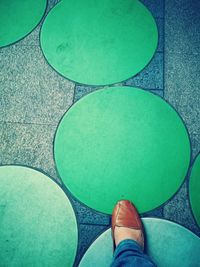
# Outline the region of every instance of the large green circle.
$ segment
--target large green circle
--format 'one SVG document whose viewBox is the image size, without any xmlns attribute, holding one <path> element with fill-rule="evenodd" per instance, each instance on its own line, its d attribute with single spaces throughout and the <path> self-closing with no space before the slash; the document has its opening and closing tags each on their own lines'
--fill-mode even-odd
<svg viewBox="0 0 200 267">
<path fill-rule="evenodd" d="M 32 31 L 34 27 L 38 24 L 42 17 L 45 11 L 47 0 L 39 0 L 35 1 L 29 0 L 0 0 L 0 26 L 1 24 L 0 31 L 0 47 L 8 45 L 15 42 L 19 40 L 25 36 Z"/>
<path fill-rule="evenodd" d="M 189 192 L 190 190 L 190 201 L 193 213 L 198 224 L 200 227 L 200 154 L 199 154 L 196 159 L 193 165 L 190 177 Z"/>
<path fill-rule="evenodd" d="M 116 201 L 120 199 L 129 199 L 133 201 L 141 212 L 148 211 L 160 205 L 170 198 L 178 189 L 183 181 L 187 171 L 190 159 L 190 144 L 187 132 L 182 121 L 174 109 L 159 97 L 143 90 L 130 87 L 112 87 L 94 92 L 82 98 L 67 112 L 61 121 L 56 133 L 54 149 L 56 163 L 58 171 L 64 183 L 76 198 L 92 208 L 107 213 L 111 213 Z"/>
<path fill-rule="evenodd" d="M 45 175 L 39 172 L 29 168 L 17 166 L 4 166 L 0 168 L 0 248 L 1 266 L 30 266 L 39 267 L 43 266 L 53 267 L 57 266 L 61 267 L 72 266 L 75 258 L 77 246 L 77 228 L 76 219 L 71 205 L 65 194 L 58 185 Z"/>
<path fill-rule="evenodd" d="M 149 218 L 144 218 L 143 221 L 146 236 L 145 242 L 146 246 L 146 252 L 158 267 L 187 267 L 191 266 L 200 267 L 200 238 L 199 238 L 187 229 L 175 223 L 165 220 L 161 219 Z M 95 241 L 86 252 L 79 265 L 79 267 L 106 267 L 110 266 L 112 261 L 113 249 L 111 233 L 110 229 L 105 232 L 99 237 Z"/>
<path fill-rule="evenodd" d="M 42 49 L 47 60 L 59 73 L 66 77 L 79 83 L 95 85 L 102 85 L 115 83 L 129 78 L 136 74 L 144 68 L 151 59 L 157 47 L 158 37 L 157 27 L 153 17 L 146 7 L 140 1 L 134 0 L 104 0 L 100 1 L 86 0 L 67 0 L 63 0 L 54 7 L 45 20 L 41 32 L 41 43 Z"/>
</svg>

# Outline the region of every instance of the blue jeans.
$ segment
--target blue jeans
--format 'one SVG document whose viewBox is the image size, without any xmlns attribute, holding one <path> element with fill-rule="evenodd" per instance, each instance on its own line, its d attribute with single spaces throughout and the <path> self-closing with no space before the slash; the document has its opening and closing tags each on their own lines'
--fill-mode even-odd
<svg viewBox="0 0 200 267">
<path fill-rule="evenodd" d="M 156 266 L 152 261 L 143 251 L 139 244 L 135 241 L 127 239 L 128 240 L 121 241 L 116 248 L 116 249 L 113 256 L 113 261 L 111 265 L 111 267 L 156 267 Z"/>
</svg>

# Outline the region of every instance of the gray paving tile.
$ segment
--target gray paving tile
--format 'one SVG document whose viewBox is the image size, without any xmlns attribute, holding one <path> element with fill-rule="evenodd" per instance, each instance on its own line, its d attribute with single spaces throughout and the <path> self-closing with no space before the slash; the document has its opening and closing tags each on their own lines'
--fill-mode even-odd
<svg viewBox="0 0 200 267">
<path fill-rule="evenodd" d="M 163 18 L 164 16 L 164 0 L 142 0 L 141 2 L 150 10 L 154 17 L 159 18 Z"/>
<path fill-rule="evenodd" d="M 88 207 L 82 204 L 78 201 L 74 199 L 72 199 L 72 201 L 77 212 L 78 219 L 80 223 L 86 224 L 103 225 L 108 226 L 110 223 L 110 216 L 96 211 L 91 209 Z"/>
<path fill-rule="evenodd" d="M 200 10 L 200 1 L 182 0 L 166 0 L 166 22 L 165 27 L 166 31 L 166 51 L 185 53 L 200 53 L 200 18 L 199 14 Z"/>
<path fill-rule="evenodd" d="M 157 52 L 163 52 L 164 50 L 164 19 L 162 19 L 158 18 L 157 20 L 156 18 L 156 21 L 158 29 L 159 38 L 158 39 L 158 43 Z"/>
<path fill-rule="evenodd" d="M 142 214 L 142 217 L 155 217 L 162 218 L 163 216 L 163 206 L 160 207 L 146 213 Z"/>
<path fill-rule="evenodd" d="M 200 235 L 200 229 L 195 222 L 193 217 L 191 211 L 189 203 L 187 188 L 187 186 L 186 182 L 185 182 L 177 194 L 164 206 L 163 211 L 164 218 L 167 219 L 174 221 L 184 226 L 192 231 L 198 235 Z"/>
<path fill-rule="evenodd" d="M 192 158 L 194 159 L 196 156 L 200 151 L 200 145 L 199 132 L 198 134 L 195 130 L 193 133 L 190 133 L 190 137 L 192 149 Z"/>
<path fill-rule="evenodd" d="M 178 0 L 166 0 L 165 32 L 165 99 L 174 106 L 183 119 L 188 129 L 191 141 L 192 149 L 192 159 L 200 150 L 200 76 L 199 78 L 200 68 L 199 62 L 200 54 L 200 34 L 199 30 L 200 22 L 199 12 L 200 8 L 200 1 Z M 185 182 L 181 189 L 164 207 L 164 217 L 175 221 L 187 227 L 197 234 L 200 234 L 200 231 L 194 221 L 189 203 L 189 199 L 187 186 L 187 182 Z"/>
<path fill-rule="evenodd" d="M 0 75 L 2 78 L 0 83 L 1 97 L 1 103 L 4 107 L 4 114 L 1 114 L 0 121 L 28 123 L 50 123 L 57 124 L 64 113 L 71 105 L 73 101 L 74 89 L 74 83 L 68 81 L 56 73 L 46 62 L 39 47 L 35 46 L 19 46 L 13 45 L 0 50 Z"/>
<path fill-rule="evenodd" d="M 152 60 L 151 61 L 139 74 L 128 80 L 123 83 L 126 85 L 135 86 L 140 87 L 146 89 L 163 89 L 163 53 L 156 53 Z"/>
<path fill-rule="evenodd" d="M 57 3 L 61 1 L 62 0 L 48 0 L 48 3 L 47 12 L 54 7 Z"/>
<path fill-rule="evenodd" d="M 6 150 L 6 143 L 2 141 L 3 139 L 4 134 L 6 126 L 6 124 L 4 123 L 0 123 L 0 141 L 1 139 L 0 146 L 0 165 L 4 164 L 2 163 L 3 161 L 3 155 L 4 157 L 3 152 L 4 151 Z"/>
<path fill-rule="evenodd" d="M 0 118 L 4 117 L 5 113 L 5 107 L 6 109 L 5 104 L 2 97 L 2 93 L 1 92 L 0 94 Z M 1 91 L 2 89 L 1 90 L 1 85 L 0 87 L 0 93 Z M 1 81 L 0 83 L 1 84 Z"/>
<path fill-rule="evenodd" d="M 1 164 L 3 165 L 12 164 L 23 165 L 31 167 L 36 168 L 46 173 L 57 180 L 58 180 L 57 174 L 55 168 L 55 164 L 53 158 L 53 140 L 56 128 L 55 126 L 47 125 L 26 124 L 14 123 L 3 123 L 3 132 L 1 135 L 0 152 L 1 150 Z"/>
<path fill-rule="evenodd" d="M 78 266 L 78 262 L 79 262 L 86 251 L 89 247 L 100 234 L 105 231 L 108 227 L 103 226 L 99 226 L 89 225 L 80 224 L 79 227 L 79 243 L 75 266 Z"/>
<path fill-rule="evenodd" d="M 200 75 L 199 77 L 200 69 L 199 58 L 194 55 L 183 54 L 175 53 L 168 53 L 166 57 L 165 66 L 165 97 L 168 102 L 172 104 L 181 116 L 186 124 L 190 135 L 193 153 L 193 158 L 200 150 Z"/>
</svg>

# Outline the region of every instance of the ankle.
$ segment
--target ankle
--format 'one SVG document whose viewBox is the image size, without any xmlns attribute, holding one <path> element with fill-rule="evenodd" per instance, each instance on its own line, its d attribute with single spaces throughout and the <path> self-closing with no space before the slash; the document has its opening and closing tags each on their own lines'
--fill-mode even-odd
<svg viewBox="0 0 200 267">
<path fill-rule="evenodd" d="M 121 241 L 127 240 L 127 239 L 136 241 L 142 248 L 144 246 L 144 242 L 143 235 L 141 230 L 137 230 L 125 227 L 120 227 L 116 226 L 115 228 L 114 235 L 115 243 L 116 247 Z"/>
</svg>

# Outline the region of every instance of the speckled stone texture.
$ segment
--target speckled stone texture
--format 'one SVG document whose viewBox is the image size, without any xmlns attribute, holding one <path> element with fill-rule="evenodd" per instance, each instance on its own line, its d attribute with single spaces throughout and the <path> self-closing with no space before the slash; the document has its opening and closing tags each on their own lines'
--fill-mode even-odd
<svg viewBox="0 0 200 267">
<path fill-rule="evenodd" d="M 140 87 L 144 89 L 151 90 L 151 89 L 155 90 L 156 89 L 163 90 L 163 53 L 156 53 L 150 63 L 144 68 L 142 72 L 141 72 L 135 76 L 128 80 L 123 83 L 125 85 Z"/>
<path fill-rule="evenodd" d="M 199 55 L 184 53 L 166 52 L 165 67 L 166 65 L 165 82 L 165 97 L 176 109 L 183 119 L 188 129 L 190 135 L 192 147 L 193 157 L 200 151 L 200 74 L 200 63 L 199 65 L 200 53 Z"/>
<path fill-rule="evenodd" d="M 200 35 L 199 31 L 200 25 L 200 18 L 199 14 L 200 10 L 200 1 L 196 0 L 190 1 L 192 0 L 166 0 L 166 6 L 165 10 L 166 22 L 165 26 L 166 30 L 165 32 L 166 48 L 166 52 L 183 53 L 195 54 L 199 55 L 200 49 Z M 169 55 L 167 53 L 166 57 Z"/>
<path fill-rule="evenodd" d="M 151 211 L 141 214 L 142 217 L 151 217 L 162 218 L 163 216 L 163 205 Z"/>
<path fill-rule="evenodd" d="M 193 217 L 192 212 L 190 206 L 188 192 L 187 183 L 185 182 L 180 189 L 176 195 L 164 206 L 163 210 L 163 214 L 165 219 L 171 220 L 184 226 L 195 233 L 200 236 L 200 229 L 197 225 Z"/>
<path fill-rule="evenodd" d="M 109 226 L 110 224 L 110 218 L 112 217 L 106 214 L 103 214 L 97 211 L 91 209 L 86 206 L 75 199 L 71 196 L 70 192 L 68 192 L 68 195 L 71 197 L 72 203 L 74 206 L 76 210 L 77 216 L 79 223 L 84 224 L 93 224 Z"/>
<path fill-rule="evenodd" d="M 0 49 L 0 108 L 0 129 L 1 141 L 0 148 L 1 152 L 0 161 L 1 165 L 6 164 L 18 164 L 25 165 L 36 168 L 46 173 L 55 179 L 60 180 L 56 170 L 53 155 L 53 141 L 56 128 L 60 120 L 63 115 L 73 103 L 75 84 L 60 76 L 49 66 L 44 57 L 40 48 L 39 37 L 40 28 L 42 24 L 42 21 L 31 33 L 20 41 L 14 44 Z M 50 0 L 46 12 L 57 2 L 56 0 Z"/>
<path fill-rule="evenodd" d="M 164 16 L 164 5 L 165 1 L 164 0 L 160 1 L 162 0 L 141 0 L 142 3 L 145 4 L 146 8 L 147 6 L 148 8 L 154 16 L 156 18 L 163 18 Z"/>
<path fill-rule="evenodd" d="M 0 124 L 2 133 L 1 136 L 1 142 L 0 146 L 1 154 L 0 161 L 1 159 L 1 165 L 11 165 L 9 164 L 23 165 L 39 169 L 40 171 L 44 172 L 57 180 L 58 180 L 58 176 L 55 169 L 55 164 L 53 158 L 53 139 L 56 128 L 56 126 L 42 124 L 38 124 L 8 123 Z"/>
<path fill-rule="evenodd" d="M 165 97 L 175 108 L 181 116 L 187 127 L 190 136 L 192 149 L 192 160 L 200 150 L 200 75 L 199 77 L 200 67 L 199 61 L 200 57 L 200 18 L 199 14 L 200 6 L 200 1 L 194 1 L 184 0 L 178 1 L 166 0 L 165 39 Z M 200 230 L 195 223 L 191 211 L 189 204 L 188 187 L 188 181 L 189 177 L 187 177 L 185 182 L 178 194 L 173 198 L 164 206 L 163 213 L 165 218 L 176 221 L 194 231 L 195 233 L 200 235 Z"/>
<path fill-rule="evenodd" d="M 1 91 L 1 102 L 4 108 L 4 114 L 1 114 L 0 121 L 34 123 L 42 123 L 57 124 L 61 117 L 72 104 L 74 91 L 74 84 L 58 75 L 46 62 L 43 56 L 39 46 L 18 46 L 13 45 L 0 50 L 0 74 L 2 78 L 0 83 Z"/>
</svg>

